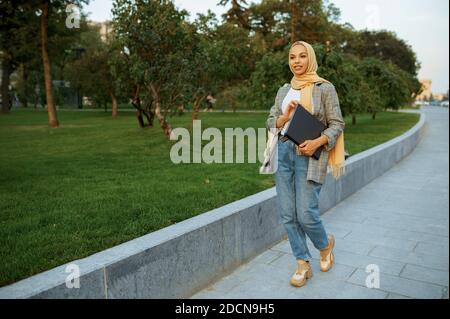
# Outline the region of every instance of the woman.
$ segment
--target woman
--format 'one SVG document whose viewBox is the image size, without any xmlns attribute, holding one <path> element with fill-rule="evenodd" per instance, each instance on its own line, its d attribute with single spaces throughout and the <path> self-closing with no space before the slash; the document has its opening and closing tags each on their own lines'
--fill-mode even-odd
<svg viewBox="0 0 450 319">
<path fill-rule="evenodd" d="M 278 149 L 278 167 L 276 173 L 277 204 L 281 220 L 287 232 L 290 245 L 297 262 L 297 269 L 290 281 L 293 286 L 300 287 L 304 285 L 307 279 L 312 278 L 312 270 L 310 264 L 312 258 L 307 246 L 306 235 L 310 238 L 313 244 L 320 252 L 320 269 L 325 272 L 332 268 L 334 261 L 333 249 L 335 241 L 334 236 L 326 233 L 320 217 L 319 206 L 319 194 L 327 172 L 327 166 L 331 167 L 334 178 L 339 178 L 344 172 L 344 145 L 343 132 L 345 123 L 342 117 L 337 94 L 334 87 L 331 83 L 317 75 L 317 63 L 314 50 L 311 45 L 303 41 L 298 41 L 292 44 L 289 53 L 289 64 L 293 77 L 290 84 L 286 84 L 278 90 L 274 105 L 271 109 L 266 125 L 268 129 L 281 130 L 289 120 L 299 103 L 323 123 L 327 126 L 319 138 L 312 140 L 307 140 L 299 146 L 279 134 Z M 319 146 L 323 146 L 323 150 L 318 161 L 311 156 Z"/>
</svg>

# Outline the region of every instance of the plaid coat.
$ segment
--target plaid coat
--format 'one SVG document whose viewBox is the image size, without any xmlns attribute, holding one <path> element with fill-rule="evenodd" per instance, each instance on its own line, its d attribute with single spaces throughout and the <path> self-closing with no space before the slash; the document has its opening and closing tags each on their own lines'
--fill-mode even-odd
<svg viewBox="0 0 450 319">
<path fill-rule="evenodd" d="M 328 127 L 322 134 L 326 135 L 328 139 L 328 143 L 324 145 L 322 153 L 318 161 L 310 156 L 308 165 L 307 180 L 311 180 L 323 184 L 326 177 L 329 152 L 335 145 L 336 141 L 340 134 L 344 131 L 345 123 L 341 113 L 338 96 L 334 86 L 329 83 L 316 83 L 313 89 L 313 101 L 312 114 Z M 291 86 L 287 82 L 284 86 L 280 87 L 277 93 L 274 104 L 271 108 L 266 123 L 267 129 L 276 128 L 276 120 L 278 116 L 282 115 L 281 105 Z"/>
</svg>

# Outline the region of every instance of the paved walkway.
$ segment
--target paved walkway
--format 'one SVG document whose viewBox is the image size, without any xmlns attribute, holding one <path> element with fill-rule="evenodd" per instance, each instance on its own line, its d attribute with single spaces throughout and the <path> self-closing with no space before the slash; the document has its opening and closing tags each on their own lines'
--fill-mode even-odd
<svg viewBox="0 0 450 319">
<path fill-rule="evenodd" d="M 287 239 L 281 242 L 240 267 L 229 275 L 196 294 L 191 298 L 254 298 L 273 299 L 284 298 L 288 299 L 315 298 L 448 298 L 449 273 L 449 109 L 438 107 L 424 107 L 422 110 L 427 116 L 425 136 L 413 152 L 391 169 L 325 213 L 322 217 L 327 230 L 336 236 L 335 267 L 327 273 L 321 273 L 318 264 L 318 251 L 309 243 L 314 259 L 312 263 L 314 275 L 303 288 L 295 288 L 289 285 L 289 279 L 297 267 Z M 371 264 L 377 265 L 380 272 L 380 289 L 366 287 L 366 267 Z"/>
</svg>

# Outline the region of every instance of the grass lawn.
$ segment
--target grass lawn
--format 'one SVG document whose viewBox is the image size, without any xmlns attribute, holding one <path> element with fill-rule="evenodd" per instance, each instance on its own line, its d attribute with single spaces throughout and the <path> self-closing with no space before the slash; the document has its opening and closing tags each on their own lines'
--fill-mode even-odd
<svg viewBox="0 0 450 319">
<path fill-rule="evenodd" d="M 157 121 L 155 128 L 139 129 L 133 112 L 122 112 L 114 121 L 109 113 L 91 112 L 61 111 L 58 115 L 61 125 L 58 129 L 47 128 L 47 113 L 43 111 L 16 110 L 0 118 L 0 287 L 70 261 L 84 257 L 274 186 L 274 176 L 258 174 L 259 162 L 252 164 L 174 164 L 170 161 L 169 152 L 173 142 L 164 137 Z M 375 122 L 367 115 L 360 115 L 356 126 L 351 126 L 351 118 L 347 118 L 345 134 L 347 152 L 355 154 L 398 136 L 418 122 L 418 115 L 392 112 L 379 113 Z M 263 113 L 201 113 L 202 129 L 210 126 L 219 127 L 224 135 L 224 127 L 263 127 L 267 115 Z M 173 127 L 190 127 L 190 113 L 183 116 L 175 116 L 169 120 Z"/>
</svg>

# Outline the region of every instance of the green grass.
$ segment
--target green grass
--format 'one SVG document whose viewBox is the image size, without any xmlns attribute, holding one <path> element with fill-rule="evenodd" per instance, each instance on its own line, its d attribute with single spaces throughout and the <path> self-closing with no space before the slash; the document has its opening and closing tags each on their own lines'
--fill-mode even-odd
<svg viewBox="0 0 450 319">
<path fill-rule="evenodd" d="M 400 108 L 403 110 L 420 110 L 421 108 L 421 106 L 419 105 L 409 104 L 411 105 L 405 105 Z"/>
<path fill-rule="evenodd" d="M 133 112 L 123 112 L 114 121 L 108 113 L 59 111 L 60 129 L 47 128 L 47 115 L 44 111 L 20 110 L 0 117 L 0 287 L 75 259 L 81 258 L 266 189 L 274 185 L 273 175 L 258 175 L 259 163 L 249 164 L 173 164 L 169 157 L 170 146 L 175 142 L 167 141 L 157 123 L 155 128 L 139 129 Z M 346 149 L 352 155 L 386 141 L 405 132 L 417 122 L 418 114 L 390 113 L 380 113 L 374 122 L 369 115 L 360 115 L 356 126 L 352 126 L 348 117 L 345 133 Z M 211 126 L 220 128 L 223 134 L 225 127 L 264 127 L 266 113 L 201 113 L 202 129 Z M 174 127 L 190 127 L 190 113 L 180 117 L 176 116 L 169 120 Z"/>
</svg>

